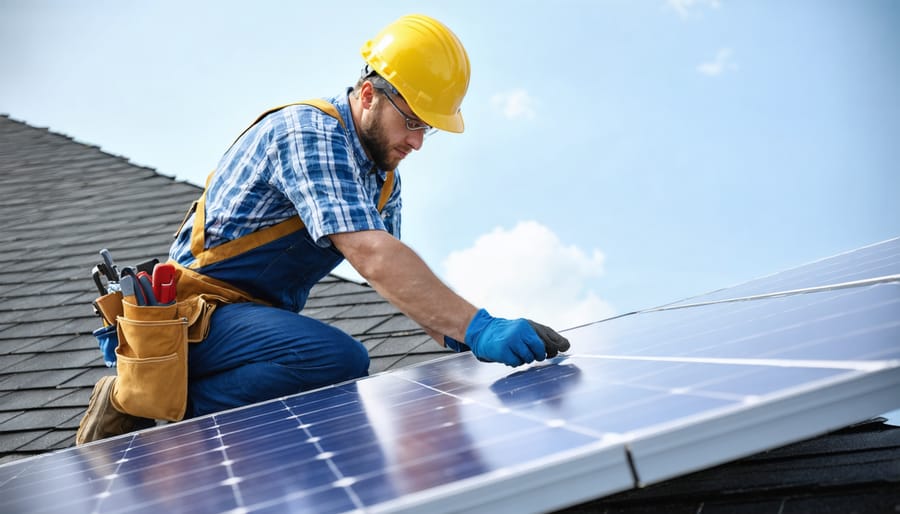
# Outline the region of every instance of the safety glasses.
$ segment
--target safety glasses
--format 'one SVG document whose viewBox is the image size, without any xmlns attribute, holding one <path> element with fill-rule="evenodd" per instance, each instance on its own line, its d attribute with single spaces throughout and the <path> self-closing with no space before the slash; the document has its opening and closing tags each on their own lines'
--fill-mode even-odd
<svg viewBox="0 0 900 514">
<path fill-rule="evenodd" d="M 411 131 L 423 131 L 426 138 L 438 130 L 425 123 L 421 120 L 413 117 L 405 113 L 393 100 L 391 94 L 387 89 L 380 87 L 375 87 L 375 89 L 384 95 L 395 110 L 404 118 L 407 129 Z"/>
</svg>

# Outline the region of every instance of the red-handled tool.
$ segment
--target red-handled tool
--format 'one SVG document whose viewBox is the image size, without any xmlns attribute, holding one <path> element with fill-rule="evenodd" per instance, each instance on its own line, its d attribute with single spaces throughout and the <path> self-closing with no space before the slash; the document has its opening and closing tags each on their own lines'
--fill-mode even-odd
<svg viewBox="0 0 900 514">
<path fill-rule="evenodd" d="M 164 305 L 175 301 L 176 297 L 176 288 L 175 283 L 176 273 L 174 265 L 170 263 L 161 263 L 155 265 L 153 271 L 152 280 L 153 292 L 159 304 Z"/>
</svg>

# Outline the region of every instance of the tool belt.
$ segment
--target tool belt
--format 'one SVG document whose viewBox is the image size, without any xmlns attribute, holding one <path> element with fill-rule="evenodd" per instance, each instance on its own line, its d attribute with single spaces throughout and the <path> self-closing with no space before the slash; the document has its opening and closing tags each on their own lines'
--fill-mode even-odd
<svg viewBox="0 0 900 514">
<path fill-rule="evenodd" d="M 187 365 L 188 344 L 202 341 L 208 336 L 210 319 L 218 304 L 259 301 L 225 283 L 200 274 L 174 263 L 166 263 L 175 269 L 174 288 L 177 292 L 176 300 L 163 304 L 152 305 L 140 300 L 125 287 L 126 277 L 122 277 L 122 290 L 115 290 L 101 296 L 94 301 L 95 309 L 104 321 L 104 326 L 93 333 L 97 338 L 107 366 L 116 365 L 118 376 L 111 400 L 117 410 L 136 416 L 177 422 L 184 417 L 187 401 L 188 370 Z"/>
</svg>

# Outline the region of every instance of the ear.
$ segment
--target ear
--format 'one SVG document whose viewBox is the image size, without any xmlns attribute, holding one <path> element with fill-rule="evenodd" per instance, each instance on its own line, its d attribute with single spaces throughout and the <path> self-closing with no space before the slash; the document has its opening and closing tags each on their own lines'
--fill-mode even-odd
<svg viewBox="0 0 900 514">
<path fill-rule="evenodd" d="M 371 109 L 375 101 L 375 91 L 374 87 L 370 81 L 365 81 L 362 85 L 359 92 L 359 96 L 361 105 L 365 110 Z"/>
</svg>

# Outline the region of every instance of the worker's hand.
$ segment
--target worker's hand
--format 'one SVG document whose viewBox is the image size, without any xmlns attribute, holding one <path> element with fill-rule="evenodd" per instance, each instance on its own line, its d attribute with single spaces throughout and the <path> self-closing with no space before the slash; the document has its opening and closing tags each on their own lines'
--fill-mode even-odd
<svg viewBox="0 0 900 514">
<path fill-rule="evenodd" d="M 513 320 L 492 317 L 485 309 L 479 309 L 466 331 L 465 343 L 471 348 L 473 354 L 480 360 L 490 362 L 500 362 L 510 366 L 517 366 L 535 361 L 542 361 L 548 356 L 553 357 L 570 347 L 567 340 L 548 327 L 521 318 Z"/>
</svg>

